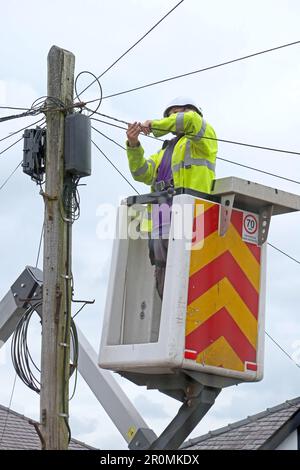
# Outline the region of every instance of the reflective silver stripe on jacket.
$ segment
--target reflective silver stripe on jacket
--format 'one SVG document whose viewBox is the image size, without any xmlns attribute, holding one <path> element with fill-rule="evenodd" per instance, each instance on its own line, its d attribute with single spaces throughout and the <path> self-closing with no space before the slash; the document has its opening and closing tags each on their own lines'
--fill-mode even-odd
<svg viewBox="0 0 300 470">
<path fill-rule="evenodd" d="M 176 118 L 176 133 L 178 134 L 182 134 L 184 131 L 184 112 L 178 112 Z"/>
<path fill-rule="evenodd" d="M 186 144 L 185 154 L 184 159 L 183 165 L 186 169 L 187 168 L 191 167 L 192 165 L 201 166 L 205 166 L 212 171 L 215 171 L 215 163 L 210 162 L 208 159 L 200 158 L 192 158 L 191 153 L 191 142 L 189 139 Z"/>
<path fill-rule="evenodd" d="M 195 141 L 199 141 L 203 136 L 205 132 L 207 124 L 203 118 L 202 120 L 202 125 L 200 131 L 194 136 L 188 136 L 188 139 L 186 143 L 186 147 L 185 152 L 184 161 L 181 162 L 172 166 L 172 171 L 175 172 L 179 171 L 182 168 L 189 168 L 193 165 L 198 166 L 203 166 L 207 167 L 211 171 L 215 172 L 216 164 L 204 158 L 192 158 L 191 153 L 191 140 Z M 176 120 L 176 132 L 178 128 L 181 121 L 179 121 L 179 116 L 180 114 L 184 115 L 184 113 L 178 113 Z M 179 124 L 177 126 L 177 119 Z M 183 124 L 183 117 L 182 122 Z"/>
<path fill-rule="evenodd" d="M 150 157 L 147 161 L 150 163 L 151 163 L 152 167 L 153 167 L 153 171 L 155 172 L 156 164 Z"/>
<path fill-rule="evenodd" d="M 202 125 L 200 131 L 194 136 L 190 137 L 191 139 L 195 141 L 199 141 L 203 136 L 205 132 L 207 124 L 205 120 L 203 118 L 202 121 Z"/>
<path fill-rule="evenodd" d="M 184 168 L 189 168 L 193 165 L 198 166 L 205 166 L 212 171 L 215 172 L 215 164 L 206 159 L 196 158 L 192 158 L 190 159 L 188 164 L 184 164 L 186 163 L 182 161 L 181 163 L 177 164 L 172 167 L 173 172 L 176 172 L 180 170 L 180 168 L 186 167 Z"/>
<path fill-rule="evenodd" d="M 155 181 L 156 179 L 156 171 L 155 173 L 156 167 L 156 163 L 150 158 L 149 157 L 148 162 L 152 165 L 153 169 L 153 173 L 152 184 L 151 182 L 152 186 Z"/>
<path fill-rule="evenodd" d="M 140 167 L 140 168 L 131 174 L 135 177 L 136 177 L 140 176 L 146 173 L 148 169 L 148 163 L 151 163 L 154 171 L 155 169 L 155 162 L 151 159 L 147 159 L 149 160 L 146 160 L 142 167 Z"/>
<path fill-rule="evenodd" d="M 191 153 L 191 142 L 189 139 L 186 144 L 186 146 L 184 160 L 178 164 L 174 165 L 172 168 L 173 172 L 179 171 L 183 166 L 185 168 L 189 168 L 193 165 L 198 166 L 205 166 L 210 170 L 214 172 L 215 170 L 215 164 L 204 158 L 192 158 Z"/>
</svg>

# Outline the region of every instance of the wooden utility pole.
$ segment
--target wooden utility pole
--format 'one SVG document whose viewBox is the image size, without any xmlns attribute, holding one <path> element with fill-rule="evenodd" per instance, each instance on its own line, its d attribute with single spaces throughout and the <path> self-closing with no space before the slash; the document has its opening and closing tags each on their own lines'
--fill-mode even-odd
<svg viewBox="0 0 300 470">
<path fill-rule="evenodd" d="M 44 256 L 43 273 L 44 273 L 43 288 L 42 345 L 41 370 L 41 393 L 40 397 L 41 431 L 45 449 L 63 450 L 68 448 L 69 433 L 68 422 L 69 407 L 68 402 L 69 393 L 70 329 L 71 307 L 71 224 L 67 222 L 64 216 L 63 201 L 63 190 L 65 182 L 64 169 L 64 133 L 65 111 L 59 110 L 60 102 L 67 107 L 73 104 L 73 95 L 75 58 L 72 53 L 54 46 L 50 50 L 48 56 L 48 91 L 47 108 L 54 108 L 47 112 L 47 130 L 46 181 L 44 197 L 45 207 Z"/>
</svg>

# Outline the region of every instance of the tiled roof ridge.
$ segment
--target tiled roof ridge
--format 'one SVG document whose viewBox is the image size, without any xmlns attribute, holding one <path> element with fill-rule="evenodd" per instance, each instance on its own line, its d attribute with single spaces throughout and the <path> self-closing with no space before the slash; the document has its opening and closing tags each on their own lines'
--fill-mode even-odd
<svg viewBox="0 0 300 470">
<path fill-rule="evenodd" d="M 36 421 L 31 419 L 22 414 L 17 412 L 13 410 L 12 409 L 0 404 L 0 411 L 2 410 L 6 413 L 8 413 L 16 416 L 20 418 L 21 418 L 26 421 L 30 424 L 31 424 L 30 421 L 38 422 Z"/>
<path fill-rule="evenodd" d="M 230 423 L 227 425 L 215 430 L 209 432 L 202 436 L 190 439 L 183 444 L 181 448 L 189 447 L 199 443 L 213 437 L 218 436 L 225 433 L 231 431 L 229 430 L 235 429 L 263 418 L 268 416 L 271 414 L 281 411 L 290 407 L 297 407 L 297 404 L 300 409 L 300 396 L 295 398 L 287 401 L 273 407 L 267 409 L 263 411 L 247 417 L 234 423 Z M 295 408 L 295 413 L 297 410 Z"/>
<path fill-rule="evenodd" d="M 0 404 L 0 412 L 1 410 L 5 413 L 8 413 L 8 415 L 13 415 L 27 422 L 28 424 L 32 425 L 35 423 L 39 424 L 38 423 L 37 421 L 27 417 L 26 416 L 11 409 L 5 406 Z M 71 439 L 71 443 L 74 443 L 82 446 L 89 449 L 93 450 L 97 449 L 79 440 L 72 437 Z"/>
</svg>

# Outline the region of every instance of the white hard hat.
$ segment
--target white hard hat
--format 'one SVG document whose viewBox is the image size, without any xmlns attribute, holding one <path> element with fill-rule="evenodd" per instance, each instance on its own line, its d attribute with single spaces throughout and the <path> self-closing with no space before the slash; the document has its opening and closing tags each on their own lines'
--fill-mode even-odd
<svg viewBox="0 0 300 470">
<path fill-rule="evenodd" d="M 169 110 L 173 107 L 178 106 L 188 106 L 192 108 L 199 114 L 203 117 L 203 113 L 202 110 L 192 98 L 185 96 L 179 96 L 172 100 L 168 105 L 165 110 L 163 114 L 164 117 L 167 117 L 168 115 Z"/>
</svg>

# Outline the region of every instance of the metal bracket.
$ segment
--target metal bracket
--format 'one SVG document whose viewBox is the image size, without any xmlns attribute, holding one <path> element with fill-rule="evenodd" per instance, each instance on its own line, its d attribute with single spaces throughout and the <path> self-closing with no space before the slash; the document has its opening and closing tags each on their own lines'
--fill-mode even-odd
<svg viewBox="0 0 300 470">
<path fill-rule="evenodd" d="M 38 314 L 41 314 L 42 306 L 40 301 L 42 285 L 42 273 L 38 268 L 34 268 L 27 266 L 2 299 L 0 299 L 0 342 L 5 343 L 14 331 L 20 319 L 23 315 L 29 303 L 32 305 L 36 305 L 36 310 Z"/>
<path fill-rule="evenodd" d="M 151 443 L 148 434 L 148 449 L 178 449 L 185 439 L 191 432 L 213 405 L 222 388 L 237 383 L 226 377 L 221 377 L 215 382 L 215 377 L 196 372 L 184 370 L 178 370 L 171 374 L 148 374 L 129 372 L 119 372 L 120 375 L 139 385 L 146 385 L 148 389 L 156 389 L 165 394 L 182 402 L 182 404 L 177 414 L 160 436 Z M 138 449 L 135 446 L 135 439 L 139 439 L 138 433 L 129 445 L 130 449 Z"/>
<path fill-rule="evenodd" d="M 79 348 L 78 370 L 99 402 L 124 438 L 130 445 L 132 449 L 146 449 L 157 437 L 153 431 L 147 428 L 147 424 L 143 419 L 113 376 L 111 372 L 99 368 L 98 363 L 97 355 L 87 340 L 79 329 L 77 329 Z M 42 271 L 37 268 L 27 266 L 2 299 L 0 299 L 0 348 L 6 342 L 13 333 L 20 319 L 24 314 L 29 303 L 34 306 L 37 313 L 42 317 L 42 305 L 40 300 L 42 296 L 43 276 Z M 43 409 L 41 415 L 42 423 L 46 418 L 46 410 Z M 132 429 L 132 433 L 128 434 L 128 429 Z M 73 358 L 72 347 L 70 353 Z"/>
<path fill-rule="evenodd" d="M 221 389 L 203 386 L 202 386 L 196 396 L 187 400 L 180 408 L 176 416 L 157 439 L 151 444 L 150 449 L 155 450 L 165 449 L 172 450 L 178 449 L 180 446 L 201 420 L 213 405 Z"/>
<path fill-rule="evenodd" d="M 139 386 L 146 386 L 148 390 L 155 389 L 179 401 L 184 402 L 187 398 L 188 394 L 187 390 L 188 388 L 194 380 L 194 378 L 187 377 L 186 374 L 180 371 L 176 372 L 173 374 L 150 374 L 120 371 L 118 373 L 123 377 Z"/>
<path fill-rule="evenodd" d="M 13 295 L 15 302 L 18 307 L 23 308 L 30 301 L 34 302 L 41 298 L 42 294 L 42 284 L 43 286 L 42 272 L 37 268 L 27 266 L 19 277 L 11 287 L 11 291 Z"/>
<path fill-rule="evenodd" d="M 273 211 L 273 205 L 269 205 L 261 209 L 259 213 L 259 224 L 258 241 L 258 245 L 260 246 L 267 240 L 270 223 Z"/>
<path fill-rule="evenodd" d="M 224 236 L 226 234 L 230 224 L 232 210 L 235 197 L 234 193 L 230 194 L 224 195 L 221 198 L 220 216 L 219 225 L 219 234 L 220 236 Z"/>
</svg>

